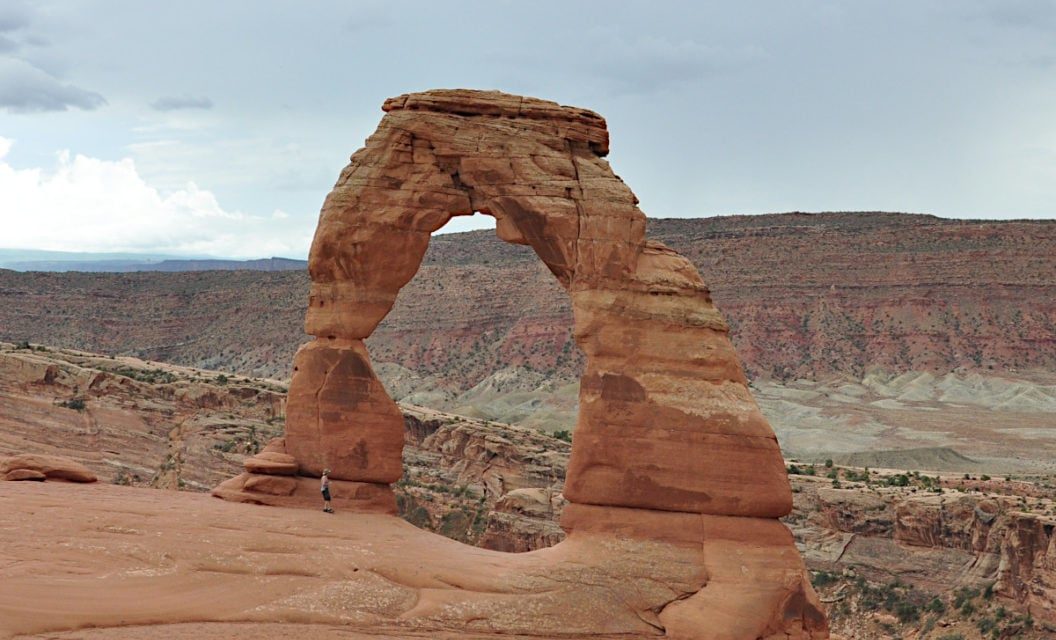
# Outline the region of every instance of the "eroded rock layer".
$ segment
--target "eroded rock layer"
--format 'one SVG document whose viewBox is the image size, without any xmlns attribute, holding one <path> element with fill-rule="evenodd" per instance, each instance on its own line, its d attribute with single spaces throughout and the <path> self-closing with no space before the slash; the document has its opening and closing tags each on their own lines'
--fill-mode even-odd
<svg viewBox="0 0 1056 640">
<path fill-rule="evenodd" d="M 375 330 L 421 265 L 431 235 L 455 216 L 480 212 L 494 217 L 500 239 L 530 246 L 571 297 L 576 341 L 586 357 L 575 440 L 564 490 L 570 542 L 589 534 L 681 541 L 705 549 L 699 584 L 653 612 L 657 627 L 679 637 L 826 637 L 826 624 L 787 531 L 775 520 L 791 509 L 791 491 L 775 436 L 751 396 L 725 324 L 693 264 L 679 254 L 645 238 L 646 219 L 634 195 L 602 158 L 609 151 L 605 120 L 590 111 L 499 93 L 455 90 L 411 94 L 387 100 L 379 128 L 353 156 L 324 204 L 308 262 L 312 283 L 305 328 L 316 339 L 298 351 L 290 389 L 285 442 L 281 454 L 293 457 L 302 476 L 317 476 L 327 467 L 335 480 L 383 487 L 401 477 L 402 416 L 375 375 L 363 340 Z M 262 490 L 294 485 L 289 477 L 256 473 L 275 461 L 247 462 L 247 474 L 221 488 L 251 502 L 258 476 Z"/>
</svg>

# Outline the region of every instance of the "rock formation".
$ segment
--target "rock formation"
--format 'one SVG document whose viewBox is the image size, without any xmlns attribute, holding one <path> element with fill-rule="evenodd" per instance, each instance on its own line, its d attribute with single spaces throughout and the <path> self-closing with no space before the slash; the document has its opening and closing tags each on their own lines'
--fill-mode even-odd
<svg viewBox="0 0 1056 640">
<path fill-rule="evenodd" d="M 384 119 L 363 149 L 355 153 L 324 203 L 310 255 L 311 293 L 305 328 L 316 339 L 297 351 L 288 402 L 285 440 L 246 464 L 247 473 L 217 488 L 217 496 L 243 501 L 290 504 L 275 497 L 299 500 L 301 483 L 329 467 L 342 492 L 367 510 L 378 510 L 389 484 L 401 478 L 404 423 L 401 412 L 376 378 L 364 342 L 391 309 L 398 294 L 418 270 L 432 234 L 455 216 L 480 212 L 494 217 L 499 238 L 531 247 L 571 297 L 576 342 L 586 355 L 575 440 L 565 485 L 563 526 L 571 535 L 560 547 L 575 548 L 598 536 L 645 540 L 704 552 L 694 560 L 696 586 L 640 615 L 673 637 L 746 638 L 826 638 L 826 624 L 788 530 L 776 520 L 791 509 L 791 492 L 776 439 L 750 394 L 725 324 L 691 262 L 661 244 L 645 241 L 645 218 L 634 195 L 603 159 L 610 145 L 604 120 L 593 112 L 496 92 L 432 91 L 387 100 Z M 444 623 L 456 627 L 466 619 L 453 616 Z M 300 477 L 287 475 L 295 462 Z"/>
<path fill-rule="evenodd" d="M 29 454 L 62 457 L 83 466 L 102 481 L 126 485 L 206 491 L 232 475 L 246 453 L 258 451 L 268 440 L 281 433 L 286 390 L 275 381 L 262 381 L 122 357 L 108 357 L 75 350 L 54 349 L 40 345 L 25 348 L 0 342 L 0 458 Z"/>
<path fill-rule="evenodd" d="M 97 482 L 97 477 L 89 469 L 74 461 L 60 456 L 33 454 L 24 454 L 0 459 L 0 480 L 32 480 L 36 481 L 57 480 L 69 482 L 86 483 Z"/>
</svg>

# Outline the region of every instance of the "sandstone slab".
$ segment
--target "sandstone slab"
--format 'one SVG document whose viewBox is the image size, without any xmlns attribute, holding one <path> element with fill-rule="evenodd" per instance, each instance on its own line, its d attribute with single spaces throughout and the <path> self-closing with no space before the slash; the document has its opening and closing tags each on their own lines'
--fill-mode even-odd
<svg viewBox="0 0 1056 640">
<path fill-rule="evenodd" d="M 59 480 L 71 482 L 86 483 L 97 482 L 97 476 L 82 465 L 72 460 L 58 456 L 35 454 L 23 454 L 6 458 L 0 460 L 0 476 L 4 476 L 6 480 L 27 479 L 40 479 Z"/>
<path fill-rule="evenodd" d="M 261 505 L 322 509 L 323 504 L 318 479 L 298 476 L 281 476 L 244 473 L 223 483 L 212 490 L 212 495 L 230 501 Z M 331 480 L 332 503 L 336 509 L 395 515 L 397 511 L 395 498 L 390 486 L 381 484 Z"/>
<path fill-rule="evenodd" d="M 265 451 L 245 460 L 244 465 L 246 472 L 269 475 L 291 476 L 297 474 L 298 466 L 296 459 L 288 454 Z"/>
<path fill-rule="evenodd" d="M 46 480 L 46 475 L 38 470 L 23 468 L 18 468 L 10 471 L 3 475 L 2 479 L 8 481 L 22 481 L 26 480 L 33 481 L 42 481 Z"/>
</svg>

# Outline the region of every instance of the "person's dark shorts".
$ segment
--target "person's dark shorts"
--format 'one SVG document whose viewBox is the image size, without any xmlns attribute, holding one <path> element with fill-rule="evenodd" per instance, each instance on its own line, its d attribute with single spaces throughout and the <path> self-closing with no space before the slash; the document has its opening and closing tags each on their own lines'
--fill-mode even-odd
<svg viewBox="0 0 1056 640">
<path fill-rule="evenodd" d="M 322 496 L 325 501 L 330 501 L 331 499 L 331 495 L 329 489 L 323 489 L 322 492 Z"/>
</svg>

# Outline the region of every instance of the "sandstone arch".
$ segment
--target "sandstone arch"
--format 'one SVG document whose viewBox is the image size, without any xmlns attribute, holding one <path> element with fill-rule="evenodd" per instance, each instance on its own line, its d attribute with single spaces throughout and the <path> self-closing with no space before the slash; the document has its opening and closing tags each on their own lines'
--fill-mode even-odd
<svg viewBox="0 0 1056 640">
<path fill-rule="evenodd" d="M 791 509 L 791 492 L 775 436 L 751 396 L 724 322 L 691 262 L 660 244 L 645 240 L 645 218 L 634 195 L 603 159 L 609 148 L 605 121 L 593 112 L 496 92 L 453 90 L 409 94 L 385 101 L 380 127 L 353 156 L 324 203 L 309 260 L 312 284 L 305 330 L 316 339 L 298 350 L 288 403 L 286 438 L 258 459 L 252 472 L 217 488 L 222 497 L 280 504 L 298 495 L 327 466 L 359 509 L 392 510 L 388 485 L 401 477 L 402 415 L 374 375 L 364 342 L 392 307 L 399 291 L 417 272 L 432 234 L 455 216 L 481 212 L 494 216 L 500 238 L 531 246 L 571 296 L 576 340 L 588 359 L 580 391 L 580 410 L 565 492 L 570 503 L 563 526 L 572 533 L 611 534 L 700 545 L 713 555 L 707 574 L 714 585 L 665 608 L 667 631 L 694 638 L 693 626 L 726 621 L 731 637 L 824 637 L 825 624 L 788 531 L 776 519 Z M 267 465 L 283 465 L 283 474 L 295 469 L 302 479 L 268 473 Z M 716 557 L 733 553 L 741 558 L 729 565 Z"/>
</svg>

